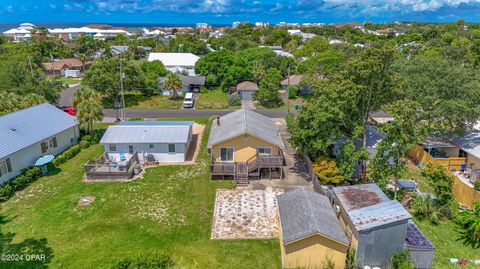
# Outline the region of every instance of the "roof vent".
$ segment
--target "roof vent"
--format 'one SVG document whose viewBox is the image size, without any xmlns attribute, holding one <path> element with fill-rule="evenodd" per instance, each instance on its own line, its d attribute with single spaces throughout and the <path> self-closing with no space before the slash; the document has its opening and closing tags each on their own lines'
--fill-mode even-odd
<svg viewBox="0 0 480 269">
<path fill-rule="evenodd" d="M 216 118 L 217 122 L 217 126 L 221 125 L 220 124 L 220 118 L 218 115 Z"/>
<path fill-rule="evenodd" d="M 10 128 L 10 130 L 15 132 L 16 130 L 16 128 Z"/>
</svg>

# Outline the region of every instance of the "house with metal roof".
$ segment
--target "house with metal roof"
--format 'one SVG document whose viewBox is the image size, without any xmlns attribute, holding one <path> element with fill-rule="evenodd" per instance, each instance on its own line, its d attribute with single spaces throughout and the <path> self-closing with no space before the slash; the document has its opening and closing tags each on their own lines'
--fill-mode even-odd
<svg viewBox="0 0 480 269">
<path fill-rule="evenodd" d="M 173 72 L 180 69 L 184 70 L 190 74 L 188 75 L 194 75 L 194 67 L 196 63 L 200 58 L 200 57 L 191 53 L 165 53 L 151 52 L 148 56 L 148 61 L 150 62 L 154 61 L 158 61 L 162 62 L 166 69 Z"/>
<path fill-rule="evenodd" d="M 193 122 L 158 121 L 123 121 L 119 125 L 109 126 L 99 142 L 104 146 L 105 153 L 95 162 L 89 162 L 85 164 L 86 180 L 107 179 L 127 179 L 133 176 L 135 166 L 165 163 L 181 163 L 186 161 L 187 156 L 192 139 L 192 128 Z"/>
<path fill-rule="evenodd" d="M 56 156 L 76 143 L 79 137 L 79 124 L 76 118 L 47 103 L 43 103 L 35 106 L 0 116 L 0 184 L 5 183 L 20 173 L 24 169 L 34 165 L 39 158 L 45 155 L 52 155 Z"/>
<path fill-rule="evenodd" d="M 305 187 L 301 187 L 287 192 L 281 195 L 277 196 L 278 210 L 278 217 L 280 226 L 279 233 L 282 257 L 282 268 L 324 268 L 328 261 L 332 262 L 335 268 L 341 269 L 345 268 L 346 257 L 349 247 L 350 242 L 338 220 L 328 198 Z"/>
<path fill-rule="evenodd" d="M 283 154 L 284 144 L 276 125 L 273 120 L 258 113 L 247 109 L 241 109 L 213 120 L 212 126 L 208 142 L 208 149 L 211 156 L 211 174 L 212 178 L 230 178 L 235 180 L 237 184 L 248 184 L 248 180 L 252 179 L 267 178 L 282 178 L 284 159 Z"/>
<path fill-rule="evenodd" d="M 351 240 L 351 245 L 356 251 L 356 266 L 363 268 L 364 266 L 379 267 L 384 268 L 388 266 L 392 255 L 404 249 L 408 222 L 412 217 L 399 202 L 395 200 L 390 200 L 375 183 L 358 185 L 335 187 L 331 189 L 331 195 L 334 205 L 338 212 L 339 219 Z"/>
</svg>

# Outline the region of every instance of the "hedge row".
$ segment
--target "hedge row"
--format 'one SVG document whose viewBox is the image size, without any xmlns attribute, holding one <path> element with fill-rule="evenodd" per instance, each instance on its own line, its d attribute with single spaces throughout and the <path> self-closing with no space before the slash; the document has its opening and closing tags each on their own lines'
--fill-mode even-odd
<svg viewBox="0 0 480 269">
<path fill-rule="evenodd" d="M 40 167 L 31 167 L 24 170 L 21 174 L 17 176 L 7 183 L 0 187 L 0 202 L 6 201 L 13 196 L 15 192 L 25 189 L 28 185 L 43 176 L 42 172 Z M 85 135 L 81 137 L 79 144 L 71 147 L 62 153 L 55 157 L 55 158 L 52 162 L 52 166 L 58 166 L 73 158 L 75 156 L 84 148 L 88 148 L 90 145 L 95 144 L 100 140 L 101 134 L 100 132 L 90 135 Z"/>
<path fill-rule="evenodd" d="M 0 189 L 0 201 L 5 201 L 12 197 L 16 191 L 19 191 L 24 189 L 31 183 L 43 176 L 42 172 L 40 167 L 32 167 L 25 170 L 20 174 L 7 183 L 4 184 Z"/>
</svg>

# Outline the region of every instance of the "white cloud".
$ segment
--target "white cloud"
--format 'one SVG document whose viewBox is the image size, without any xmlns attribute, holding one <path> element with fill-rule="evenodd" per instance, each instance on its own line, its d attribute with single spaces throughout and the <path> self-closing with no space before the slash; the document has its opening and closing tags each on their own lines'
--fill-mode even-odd
<svg viewBox="0 0 480 269">
<path fill-rule="evenodd" d="M 51 3 L 50 5 L 49 3 L 49 7 L 53 9 L 57 8 L 56 7 L 56 5 Z"/>
</svg>

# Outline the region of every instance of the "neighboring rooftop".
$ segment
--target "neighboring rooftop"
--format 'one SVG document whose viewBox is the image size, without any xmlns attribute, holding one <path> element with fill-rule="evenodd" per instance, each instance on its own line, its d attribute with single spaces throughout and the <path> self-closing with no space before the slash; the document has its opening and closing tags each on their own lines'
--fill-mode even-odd
<svg viewBox="0 0 480 269">
<path fill-rule="evenodd" d="M 465 133 L 462 137 L 457 137 L 452 139 L 452 144 L 453 144 L 469 154 L 474 156 L 478 158 L 480 158 L 480 131 L 475 130 L 473 131 L 469 131 Z"/>
<path fill-rule="evenodd" d="M 284 86 L 292 85 L 295 86 L 299 85 L 301 81 L 303 76 L 301 75 L 292 75 L 291 74 L 290 79 L 288 77 L 282 81 L 281 80 L 281 85 Z"/>
<path fill-rule="evenodd" d="M 278 196 L 277 197 L 279 214 L 283 243 L 287 244 L 292 242 L 315 234 L 319 234 L 344 244 L 348 246 L 349 242 L 341 226 L 338 221 L 327 197 L 318 193 L 311 191 L 305 187 L 301 187 Z"/>
<path fill-rule="evenodd" d="M 116 126 L 109 126 L 105 133 L 101 139 L 100 144 L 129 143 L 187 143 L 191 126 L 183 125 L 177 125 L 173 126 L 159 125 L 154 126 L 150 125 L 118 125 Z"/>
<path fill-rule="evenodd" d="M 244 82 L 240 82 L 236 87 L 237 91 L 257 91 L 258 89 L 258 85 L 256 83 L 249 81 L 242 81 Z"/>
<path fill-rule="evenodd" d="M 78 124 L 77 118 L 71 116 L 59 109 L 47 103 L 42 104 L 1 116 L 0 117 L 0 158 L 6 157 L 13 153 L 39 142 L 49 138 Z"/>
<path fill-rule="evenodd" d="M 157 121 L 151 120 L 153 121 L 122 121 L 118 124 L 121 125 L 135 125 L 154 126 L 168 126 L 183 125 L 192 126 L 194 123 L 194 121 Z"/>
<path fill-rule="evenodd" d="M 195 85 L 205 85 L 205 81 L 206 77 L 204 76 L 194 76 L 196 75 L 189 76 L 178 74 L 178 75 L 184 86 Z M 160 77 L 158 83 L 161 84 L 168 78 L 165 77 Z"/>
<path fill-rule="evenodd" d="M 166 67 L 177 66 L 184 66 L 193 67 L 200 57 L 195 55 L 191 53 L 153 53 L 153 52 L 149 54 L 148 59 L 149 62 L 157 60 L 162 62 Z"/>
<path fill-rule="evenodd" d="M 66 67 L 71 68 L 81 68 L 83 67 L 83 63 L 77 59 L 73 58 L 68 58 L 66 59 L 59 59 L 54 61 L 46 62 L 42 63 L 44 69 L 49 70 L 60 70 Z M 87 65 L 91 64 L 91 62 L 89 61 L 84 63 Z"/>
<path fill-rule="evenodd" d="M 376 184 L 372 183 L 373 184 L 365 184 L 349 186 L 335 187 L 332 189 L 351 221 L 358 231 L 365 230 L 402 220 L 411 219 L 411 216 L 399 202 L 395 200 L 390 200 Z"/>
<path fill-rule="evenodd" d="M 281 148 L 285 147 L 276 125 L 273 120 L 260 114 L 247 109 L 240 109 L 219 118 L 220 125 L 217 120 L 213 120 L 212 127 L 208 142 L 208 148 L 216 144 L 220 143 L 247 133 L 255 137 L 275 145 Z"/>
<path fill-rule="evenodd" d="M 407 225 L 407 229 L 405 241 L 405 245 L 409 248 L 412 249 L 434 249 L 433 245 L 413 222 L 413 221 L 410 220 Z"/>
</svg>

